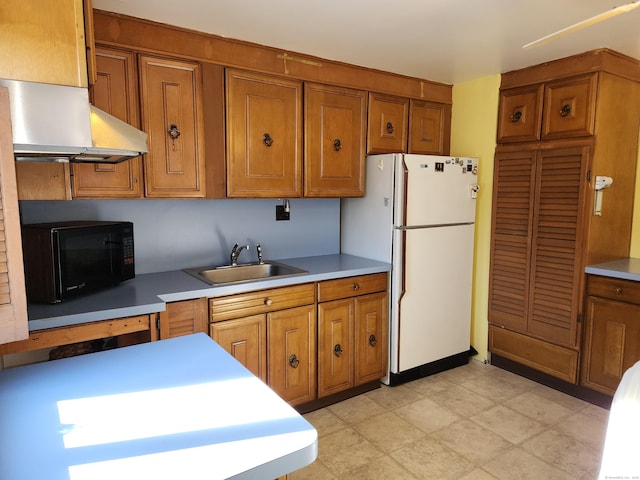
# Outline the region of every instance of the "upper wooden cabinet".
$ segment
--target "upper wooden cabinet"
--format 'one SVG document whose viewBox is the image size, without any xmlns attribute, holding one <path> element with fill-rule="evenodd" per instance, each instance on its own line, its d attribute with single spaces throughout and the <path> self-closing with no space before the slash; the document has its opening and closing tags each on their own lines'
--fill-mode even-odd
<svg viewBox="0 0 640 480">
<path fill-rule="evenodd" d="M 227 183 L 227 197 L 302 197 L 302 82 L 229 69 L 226 73 L 227 89 L 226 93 Z"/>
<path fill-rule="evenodd" d="M 0 51 L 0 78 L 85 87 L 88 85 L 83 10 L 83 0 L 62 0 L 51 2 L 28 0 L 2 0 L 2 28 L 0 28 L 0 45 L 4 46 Z"/>
<path fill-rule="evenodd" d="M 141 109 L 142 113 L 142 128 L 149 136 L 149 153 L 144 155 L 144 172 L 145 196 L 160 198 L 204 198 L 206 194 L 205 187 L 205 171 L 202 81 L 202 69 L 200 63 L 174 60 L 166 58 L 144 55 L 139 55 Z"/>
<path fill-rule="evenodd" d="M 91 89 L 91 100 L 95 106 L 120 119 L 134 126 L 139 127 L 139 118 L 137 84 L 137 71 L 134 53 L 101 47 L 97 47 L 95 52 L 96 64 L 96 80 Z M 142 169 L 142 157 L 137 157 L 128 161 L 116 164 L 73 164 L 73 197 L 78 198 L 140 198 L 143 192 Z"/>
<path fill-rule="evenodd" d="M 375 93 L 369 93 L 367 143 L 367 154 L 388 153 L 402 153 L 407 151 L 407 139 L 409 107 L 409 99 Z"/>
<path fill-rule="evenodd" d="M 499 142 L 536 141 L 540 138 L 540 129 L 542 114 L 543 84 L 534 85 L 507 89 L 500 92 L 497 138 Z"/>
<path fill-rule="evenodd" d="M 492 353 L 574 383 L 578 382 L 584 319 L 585 266 L 628 256 L 630 248 L 635 178 L 640 121 L 640 62 L 608 50 L 598 50 L 502 75 L 497 146 L 494 167 L 488 318 L 490 324 L 489 349 Z M 604 190 L 601 211 L 594 210 L 596 176 L 613 177 L 613 186 Z M 594 322 L 590 328 L 599 330 L 603 325 Z"/>
<path fill-rule="evenodd" d="M 367 97 L 366 92 L 362 91 L 309 83 L 305 83 L 304 104 L 304 197 L 356 197 L 364 195 L 365 184 L 364 165 L 366 146 L 366 128 L 367 120 L 366 111 Z"/>
<path fill-rule="evenodd" d="M 11 124 L 8 89 L 0 87 L 0 123 L 3 127 L 0 131 L 0 200 L 0 276 L 0 344 L 28 338 L 28 327 L 27 304 L 24 277 L 20 223 L 20 218 L 17 193 Z"/>
<path fill-rule="evenodd" d="M 564 138 L 590 135 L 594 134 L 596 105 L 596 90 L 598 74 L 589 74 L 581 76 L 548 83 L 545 86 L 543 109 L 542 139 Z"/>
<path fill-rule="evenodd" d="M 584 75 L 520 87 L 501 89 L 498 125 L 497 142 L 502 143 L 558 139 L 594 135 L 596 107 L 596 94 L 598 83 L 598 72 Z"/>
<path fill-rule="evenodd" d="M 450 150 L 451 110 L 451 105 L 411 99 L 410 103 L 409 120 L 409 130 L 408 153 L 413 154 L 421 154 L 448 155 Z"/>
</svg>

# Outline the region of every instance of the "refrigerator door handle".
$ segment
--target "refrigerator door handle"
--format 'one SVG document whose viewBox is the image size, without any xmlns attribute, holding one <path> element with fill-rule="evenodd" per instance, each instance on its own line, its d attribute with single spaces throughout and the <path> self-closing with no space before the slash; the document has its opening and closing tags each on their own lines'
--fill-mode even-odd
<svg viewBox="0 0 640 480">
<path fill-rule="evenodd" d="M 404 226 L 396 227 L 397 229 L 402 231 L 411 230 L 430 228 L 453 227 L 457 226 L 472 225 L 475 223 L 473 222 L 459 222 L 457 223 L 444 223 L 440 224 L 420 225 Z"/>
</svg>

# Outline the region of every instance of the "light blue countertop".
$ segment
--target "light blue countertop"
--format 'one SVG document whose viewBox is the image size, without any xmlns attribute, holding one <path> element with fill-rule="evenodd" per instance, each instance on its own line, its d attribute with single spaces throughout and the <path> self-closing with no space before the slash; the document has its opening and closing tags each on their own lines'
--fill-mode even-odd
<svg viewBox="0 0 640 480">
<path fill-rule="evenodd" d="M 613 278 L 636 281 L 640 281 L 640 259 L 630 257 L 593 265 L 590 265 L 585 268 L 585 273 L 593 275 L 598 275 Z"/>
<path fill-rule="evenodd" d="M 211 286 L 180 270 L 139 275 L 114 287 L 52 305 L 42 304 L 28 304 L 28 310 L 30 331 L 138 315 L 157 313 L 165 310 L 165 303 L 207 297 L 211 297 L 241 293 L 251 291 L 317 281 L 390 271 L 390 264 L 350 255 L 328 255 L 276 260 L 279 262 L 303 269 L 310 273 L 293 276 L 219 286 Z"/>
<path fill-rule="evenodd" d="M 312 463 L 317 455 L 317 432 L 309 423 L 265 384 L 252 374 L 204 333 L 195 334 L 0 371 L 0 478 L 10 480 L 122 480 L 146 478 L 159 480 L 274 479 Z"/>
</svg>

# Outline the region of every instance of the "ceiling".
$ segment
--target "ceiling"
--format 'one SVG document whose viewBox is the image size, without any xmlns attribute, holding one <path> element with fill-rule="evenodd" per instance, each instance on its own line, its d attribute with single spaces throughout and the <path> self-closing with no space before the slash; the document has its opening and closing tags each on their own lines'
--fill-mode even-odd
<svg viewBox="0 0 640 480">
<path fill-rule="evenodd" d="M 541 46 L 523 49 L 522 45 L 592 16 L 605 12 L 631 0 L 326 0 L 313 2 L 301 0 L 93 0 L 94 8 L 128 15 L 291 51 L 449 84 L 453 84 L 493 74 L 500 73 L 598 48 L 607 47 L 640 60 L 640 8 L 562 37 Z"/>
</svg>

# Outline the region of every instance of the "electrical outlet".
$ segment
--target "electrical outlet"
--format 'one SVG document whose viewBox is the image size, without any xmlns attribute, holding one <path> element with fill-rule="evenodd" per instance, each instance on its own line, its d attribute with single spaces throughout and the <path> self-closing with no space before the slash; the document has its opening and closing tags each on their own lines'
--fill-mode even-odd
<svg viewBox="0 0 640 480">
<path fill-rule="evenodd" d="M 276 221 L 289 221 L 290 219 L 290 213 L 289 211 L 285 211 L 285 207 L 282 205 L 276 205 Z"/>
</svg>

